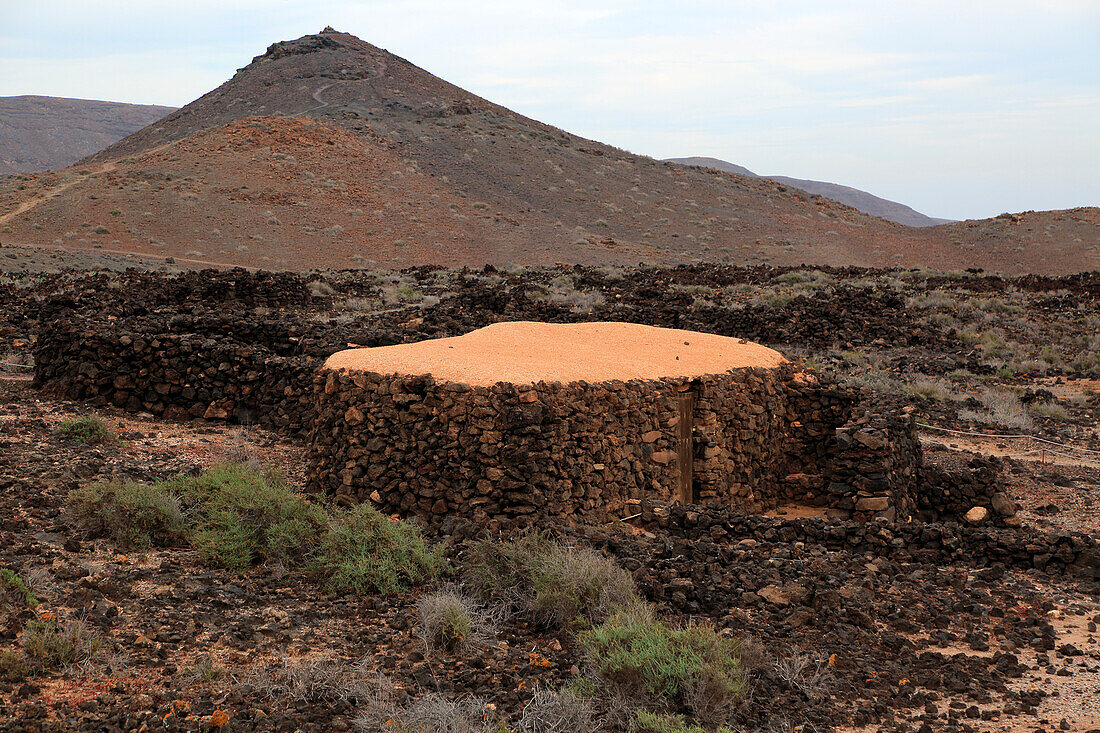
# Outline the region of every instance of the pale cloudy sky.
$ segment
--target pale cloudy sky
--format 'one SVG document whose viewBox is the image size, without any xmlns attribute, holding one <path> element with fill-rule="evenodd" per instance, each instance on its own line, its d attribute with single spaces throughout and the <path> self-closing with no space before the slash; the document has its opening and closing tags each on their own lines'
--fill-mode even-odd
<svg viewBox="0 0 1100 733">
<path fill-rule="evenodd" d="M 931 216 L 982 218 L 1006 211 L 1100 205 L 1100 0 L 973 1 L 683 0 L 659 3 L 626 0 L 441 2 L 426 0 L 339 1 L 237 0 L 0 0 L 0 95 L 32 94 L 180 105 L 219 85 L 273 42 L 319 31 L 326 24 L 359 36 L 486 98 L 575 133 L 654 157 L 708 155 L 740 164 L 762 174 L 778 174 L 844 183 L 909 205 Z"/>
</svg>

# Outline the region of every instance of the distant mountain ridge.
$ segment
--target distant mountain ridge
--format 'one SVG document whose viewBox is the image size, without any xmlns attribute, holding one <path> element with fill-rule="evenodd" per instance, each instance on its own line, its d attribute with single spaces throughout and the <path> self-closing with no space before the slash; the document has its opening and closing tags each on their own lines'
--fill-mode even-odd
<svg viewBox="0 0 1100 733">
<path fill-rule="evenodd" d="M 28 95 L 0 97 L 0 174 L 32 172 L 63 168 L 118 141 L 174 111 L 174 107 Z"/>
<path fill-rule="evenodd" d="M 698 262 L 961 269 L 979 267 L 995 271 L 1061 273 L 1100 268 L 1100 210 L 1089 207 L 919 228 L 901 225 L 771 179 L 661 161 L 583 138 L 522 115 L 455 86 L 400 57 L 346 33 L 329 30 L 272 45 L 218 88 L 69 168 L 38 175 L 0 177 L 0 244 L 166 258 L 195 265 L 241 265 L 283 270 L 424 265 L 665 264 Z"/>
<path fill-rule="evenodd" d="M 742 166 L 719 159 L 695 156 L 682 158 L 670 158 L 665 160 L 682 164 L 715 169 L 748 177 L 765 178 L 843 203 L 867 214 L 908 226 L 925 227 L 949 223 L 953 220 L 927 216 L 903 204 L 882 198 L 861 190 L 839 184 L 774 175 L 761 176 Z"/>
</svg>

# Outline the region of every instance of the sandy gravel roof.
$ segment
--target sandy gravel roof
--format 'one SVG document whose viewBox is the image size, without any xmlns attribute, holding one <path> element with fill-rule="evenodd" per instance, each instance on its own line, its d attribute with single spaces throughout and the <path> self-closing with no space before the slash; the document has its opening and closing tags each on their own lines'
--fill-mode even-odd
<svg viewBox="0 0 1100 733">
<path fill-rule="evenodd" d="M 530 384 L 542 381 L 574 382 L 689 377 L 726 372 L 731 369 L 751 366 L 773 368 L 786 361 L 780 353 L 758 344 L 724 336 L 620 322 L 557 324 L 524 321 L 496 323 L 461 336 L 398 345 L 344 350 L 327 358 L 326 368 L 393 374 L 431 375 L 438 380 L 485 386 L 500 382 Z"/>
</svg>

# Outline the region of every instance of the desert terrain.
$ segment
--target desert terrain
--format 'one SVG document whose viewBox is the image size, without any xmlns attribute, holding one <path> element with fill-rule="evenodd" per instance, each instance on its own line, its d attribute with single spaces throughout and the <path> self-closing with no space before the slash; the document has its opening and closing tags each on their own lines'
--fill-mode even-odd
<svg viewBox="0 0 1100 733">
<path fill-rule="evenodd" d="M 0 566 L 6 570 L 0 636 L 0 727 L 21 730 L 793 731 L 1088 731 L 1100 727 L 1096 696 L 1100 669 L 1097 529 L 1100 525 L 1100 374 L 1096 275 L 1005 278 L 970 272 L 714 266 L 327 271 L 308 275 L 118 270 L 110 259 L 96 273 L 66 269 L 64 255 L 28 266 L 30 253 L 4 249 L 2 303 Z M 342 512 L 307 490 L 309 468 L 303 435 L 240 413 L 176 418 L 164 404 L 71 399 L 52 381 L 67 368 L 50 346 L 58 328 L 100 333 L 142 331 L 153 343 L 213 332 L 229 349 L 274 350 L 310 365 L 341 349 L 456 336 L 498 321 L 625 321 L 743 337 L 765 344 L 871 401 L 877 414 L 912 414 L 928 471 L 995 472 L 1013 506 L 982 521 L 920 511 L 908 521 L 857 520 L 812 502 L 789 503 L 756 515 L 721 506 L 643 504 L 635 516 L 596 525 L 545 522 L 538 533 L 504 521 L 487 528 L 457 517 L 401 536 L 429 553 L 395 585 L 335 581 L 322 556 L 308 562 L 280 552 L 269 538 L 248 535 L 245 558 L 227 555 L 228 534 L 159 533 L 158 523 L 103 486 L 174 487 L 187 522 L 207 510 L 185 498 L 189 486 L 240 484 L 260 490 L 250 501 L 292 502 L 296 512 Z M 687 644 L 675 629 L 695 629 L 697 664 L 679 672 L 651 670 L 644 661 L 614 663 L 606 647 L 612 601 L 669 635 L 662 644 Z M 526 557 L 572 573 L 525 576 Z M 449 607 L 469 622 L 457 630 L 439 620 Z M 544 596 L 546 581 L 567 592 Z"/>
</svg>

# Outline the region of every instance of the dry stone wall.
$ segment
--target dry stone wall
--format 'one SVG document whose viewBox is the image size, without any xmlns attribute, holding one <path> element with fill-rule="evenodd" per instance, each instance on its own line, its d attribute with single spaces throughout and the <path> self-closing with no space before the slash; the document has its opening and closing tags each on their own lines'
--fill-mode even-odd
<svg viewBox="0 0 1100 733">
<path fill-rule="evenodd" d="M 388 511 L 419 515 L 431 524 L 456 513 L 489 524 L 515 527 L 547 516 L 599 521 L 632 513 L 645 498 L 680 499 L 680 400 L 686 393 L 694 396 L 692 500 L 757 509 L 773 506 L 782 499 L 783 479 L 794 469 L 822 471 L 816 444 L 810 437 L 827 435 L 834 427 L 814 420 L 843 413 L 828 399 L 820 400 L 818 410 L 802 414 L 793 407 L 810 403 L 813 386 L 796 379 L 793 365 L 773 370 L 748 368 L 698 379 L 559 384 L 471 386 L 419 377 L 325 370 L 314 380 L 318 413 L 309 439 L 314 488 L 344 503 L 371 501 Z M 791 453 L 791 445 L 816 447 L 810 454 Z"/>
<path fill-rule="evenodd" d="M 411 378 L 363 382 L 364 377 L 317 375 L 324 357 L 353 341 L 372 346 L 423 338 L 423 334 L 383 329 L 327 330 L 306 319 L 204 310 L 112 318 L 68 311 L 39 328 L 35 358 L 35 382 L 49 394 L 178 419 L 201 418 L 259 424 L 291 435 L 308 436 L 314 445 L 314 488 L 346 502 L 372 499 L 394 511 L 419 515 L 431 521 L 452 512 L 496 523 L 523 523 L 544 515 L 593 520 L 630 514 L 642 498 L 679 499 L 678 398 L 692 393 L 692 502 L 756 511 L 790 500 L 827 506 L 852 519 L 954 518 L 981 507 L 985 523 L 1009 522 L 1015 512 L 995 465 L 925 466 L 911 420 L 865 404 L 853 391 L 822 379 L 797 379 L 791 366 L 777 371 L 751 370 L 684 383 L 617 383 L 471 388 Z"/>
<path fill-rule="evenodd" d="M 113 328 L 89 321 L 78 320 L 54 325 L 40 335 L 35 353 L 35 384 L 49 393 L 102 406 L 109 405 L 133 412 L 143 411 L 173 419 L 204 418 L 258 424 L 288 433 L 303 431 L 312 412 L 311 381 L 321 360 L 303 356 L 280 356 L 275 349 L 239 342 L 225 333 L 193 333 L 193 324 L 179 324 L 180 333 L 167 328 L 142 330 L 139 324 Z M 280 339 L 273 337 L 268 342 L 278 344 Z"/>
</svg>

